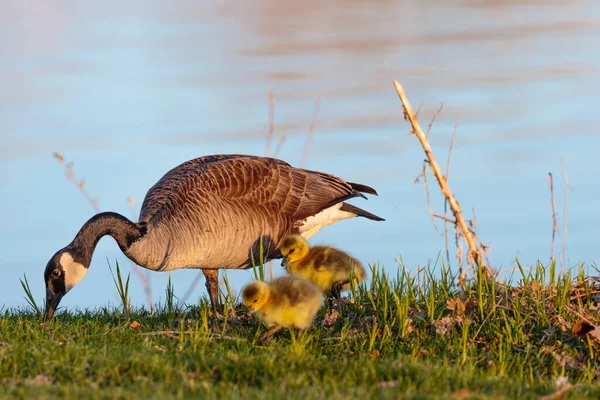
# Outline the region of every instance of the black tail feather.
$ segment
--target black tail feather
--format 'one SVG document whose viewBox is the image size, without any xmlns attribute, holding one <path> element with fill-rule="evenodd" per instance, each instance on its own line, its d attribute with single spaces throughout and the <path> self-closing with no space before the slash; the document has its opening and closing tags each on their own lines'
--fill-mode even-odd
<svg viewBox="0 0 600 400">
<path fill-rule="evenodd" d="M 347 182 L 354 190 L 365 193 L 373 195 L 378 195 L 375 189 L 365 185 L 355 183 Z"/>
<path fill-rule="evenodd" d="M 342 203 L 342 205 L 340 209 L 340 211 L 344 211 L 356 214 L 357 216 L 364 217 L 371 220 L 378 221 L 385 221 L 385 219 L 368 212 L 362 209 L 347 203 Z"/>
</svg>

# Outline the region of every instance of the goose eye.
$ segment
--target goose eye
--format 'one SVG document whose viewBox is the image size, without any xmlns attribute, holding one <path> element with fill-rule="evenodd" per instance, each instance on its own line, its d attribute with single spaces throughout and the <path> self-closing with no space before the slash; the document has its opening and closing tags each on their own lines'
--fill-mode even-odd
<svg viewBox="0 0 600 400">
<path fill-rule="evenodd" d="M 252 302 L 255 303 L 257 302 L 257 299 L 256 299 Z"/>
<path fill-rule="evenodd" d="M 55 269 L 54 271 L 53 269 L 52 275 L 56 278 L 57 278 L 61 275 L 61 271 L 57 269 Z"/>
<path fill-rule="evenodd" d="M 294 249 L 290 249 L 288 254 L 290 254 L 294 252 L 296 250 Z"/>
</svg>

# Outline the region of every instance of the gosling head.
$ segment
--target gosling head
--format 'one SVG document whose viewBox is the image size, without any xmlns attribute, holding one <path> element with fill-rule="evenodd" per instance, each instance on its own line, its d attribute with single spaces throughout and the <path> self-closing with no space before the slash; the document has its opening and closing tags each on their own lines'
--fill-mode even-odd
<svg viewBox="0 0 600 400">
<path fill-rule="evenodd" d="M 262 308 L 269 298 L 271 293 L 271 289 L 269 285 L 262 281 L 253 281 L 248 284 L 242 291 L 242 297 L 244 302 L 249 309 L 250 313 L 254 312 Z"/>
<path fill-rule="evenodd" d="M 281 264 L 283 267 L 287 266 L 290 262 L 294 262 L 299 260 L 305 257 L 309 253 L 310 249 L 308 242 L 300 235 L 290 235 L 285 238 L 282 243 L 280 247 L 280 251 L 284 258 L 283 259 Z"/>
<path fill-rule="evenodd" d="M 51 319 L 63 296 L 83 278 L 88 270 L 89 264 L 75 248 L 68 246 L 60 250 L 50 259 L 45 269 L 44 277 L 46 288 L 45 316 Z"/>
</svg>

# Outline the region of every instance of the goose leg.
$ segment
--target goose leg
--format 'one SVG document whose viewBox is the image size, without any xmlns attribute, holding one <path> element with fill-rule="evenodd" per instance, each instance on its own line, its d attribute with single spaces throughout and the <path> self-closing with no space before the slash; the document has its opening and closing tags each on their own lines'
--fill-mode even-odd
<svg viewBox="0 0 600 400">
<path fill-rule="evenodd" d="M 202 270 L 205 277 L 205 285 L 207 289 L 210 299 L 212 307 L 217 310 L 219 299 L 218 274 L 218 270 Z"/>
<path fill-rule="evenodd" d="M 280 326 L 275 326 L 273 327 L 262 335 L 261 336 L 259 340 L 261 341 L 259 342 L 264 342 L 270 338 L 273 334 L 282 329 L 282 327 Z"/>
<path fill-rule="evenodd" d="M 349 283 L 349 280 L 345 280 L 347 281 L 340 281 L 333 284 L 331 291 L 331 296 L 335 299 L 339 299 L 341 294 L 341 289 L 342 291 L 343 286 Z"/>
</svg>

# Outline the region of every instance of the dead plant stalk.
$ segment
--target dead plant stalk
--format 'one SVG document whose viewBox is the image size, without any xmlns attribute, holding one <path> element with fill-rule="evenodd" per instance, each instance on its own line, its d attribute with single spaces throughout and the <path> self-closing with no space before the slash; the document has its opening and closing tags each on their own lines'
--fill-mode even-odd
<svg viewBox="0 0 600 400">
<path fill-rule="evenodd" d="M 412 131 L 418 138 L 429 162 L 430 167 L 440 187 L 442 193 L 447 200 L 451 210 L 454 215 L 457 225 L 465 239 L 469 248 L 470 254 L 476 265 L 486 274 L 488 278 L 493 278 L 493 273 L 484 265 L 482 255 L 477 247 L 475 239 L 468 227 L 458 203 L 447 183 L 447 179 L 443 174 L 434 156 L 433 152 L 426 135 L 423 131 L 406 96 L 403 88 L 398 81 L 394 81 L 395 88 L 404 108 L 404 115 L 409 121 L 412 127 Z"/>
<path fill-rule="evenodd" d="M 557 216 L 556 212 L 555 199 L 553 187 L 553 177 L 552 173 L 548 173 L 549 183 L 550 187 L 551 201 L 552 210 L 553 226 L 552 232 L 551 251 L 551 255 L 550 259 L 551 263 L 554 259 L 555 247 L 555 238 L 557 231 Z"/>
</svg>

